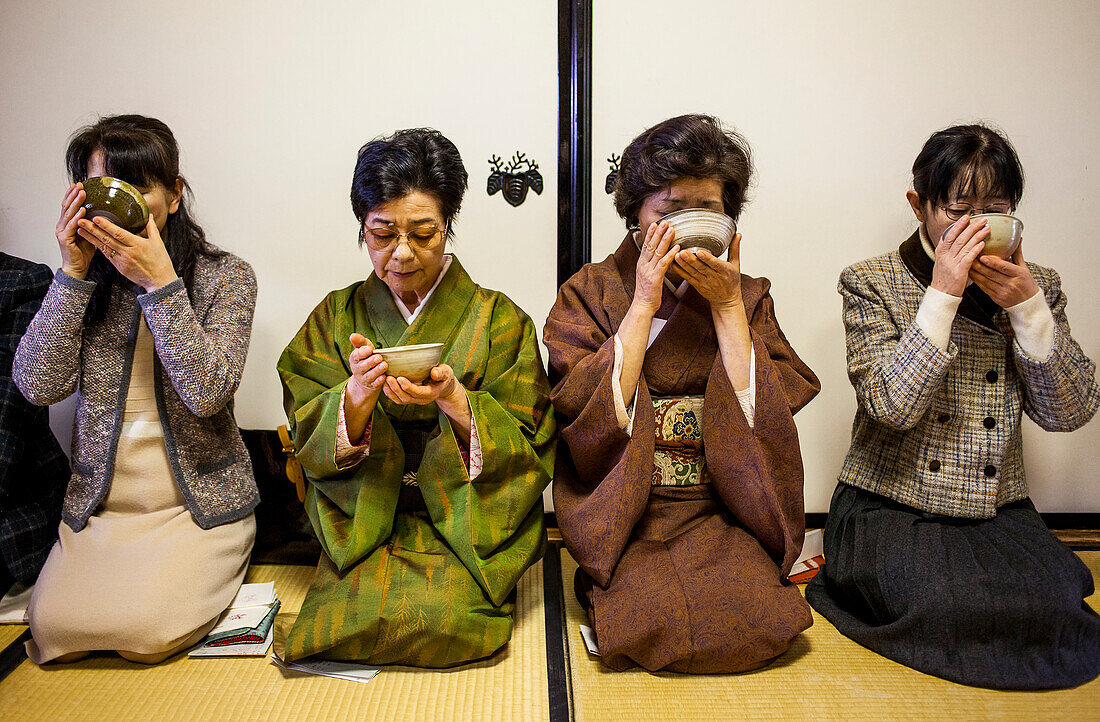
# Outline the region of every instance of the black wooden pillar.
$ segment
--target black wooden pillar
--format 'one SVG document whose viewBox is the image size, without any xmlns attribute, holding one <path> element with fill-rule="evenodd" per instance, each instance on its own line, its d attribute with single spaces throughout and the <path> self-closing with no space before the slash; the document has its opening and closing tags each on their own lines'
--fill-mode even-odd
<svg viewBox="0 0 1100 722">
<path fill-rule="evenodd" d="M 591 181 L 592 157 L 591 140 L 592 118 L 592 0 L 559 0 L 559 153 L 558 264 L 557 279 L 559 286 L 591 259 Z"/>
</svg>

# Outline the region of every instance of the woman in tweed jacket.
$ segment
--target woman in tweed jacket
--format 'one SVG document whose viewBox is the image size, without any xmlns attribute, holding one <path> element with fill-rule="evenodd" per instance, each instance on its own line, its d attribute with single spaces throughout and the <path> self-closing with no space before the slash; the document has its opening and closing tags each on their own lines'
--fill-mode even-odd
<svg viewBox="0 0 1100 722">
<path fill-rule="evenodd" d="M 1023 175 L 1015 151 L 1004 137 L 984 126 L 957 126 L 933 134 L 916 160 L 908 199 L 921 226 L 897 251 L 850 266 L 841 274 L 849 374 L 859 400 L 851 444 L 832 503 L 825 532 L 826 567 L 807 588 L 808 601 L 846 636 L 904 665 L 961 683 L 993 688 L 1032 689 L 1067 687 L 1085 683 L 1100 674 L 1100 617 L 1082 600 L 1094 591 L 1088 567 L 1048 531 L 1030 500 L 1024 478 L 1020 422 L 1024 412 L 1045 430 L 1070 431 L 1087 423 L 1100 405 L 1094 365 L 1071 337 L 1059 277 L 1052 269 L 1025 262 L 1019 248 L 1009 260 L 980 254 L 989 231 L 975 212 L 1013 212 L 1023 192 Z"/>
<path fill-rule="evenodd" d="M 179 173 L 177 143 L 161 121 L 134 115 L 108 117 L 79 131 L 70 143 L 66 158 L 73 183 L 65 197 L 56 232 L 63 262 L 16 352 L 13 377 L 26 398 L 39 405 L 56 403 L 77 391 L 79 395 L 72 449 L 73 472 L 65 498 L 60 535 L 43 568 L 30 603 L 28 655 L 37 663 L 73 661 L 94 650 L 112 650 L 133 661 L 154 663 L 201 640 L 229 604 L 243 579 L 256 529 L 252 512 L 259 499 L 250 464 L 232 413 L 232 402 L 245 360 L 256 294 L 255 275 L 247 263 L 209 244 L 187 210 L 186 183 Z M 102 217 L 87 219 L 82 179 L 105 174 L 129 181 L 143 193 L 151 214 L 142 235 L 131 234 Z"/>
</svg>

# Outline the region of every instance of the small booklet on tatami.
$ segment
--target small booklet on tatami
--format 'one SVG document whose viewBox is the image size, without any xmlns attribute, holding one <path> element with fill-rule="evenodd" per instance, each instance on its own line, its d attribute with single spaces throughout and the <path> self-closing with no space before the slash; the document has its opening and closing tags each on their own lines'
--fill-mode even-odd
<svg viewBox="0 0 1100 722">
<path fill-rule="evenodd" d="M 246 584 L 242 586 L 230 608 L 226 610 L 215 626 L 196 648 L 189 652 L 189 656 L 264 656 L 270 648 L 273 640 L 274 621 L 281 605 L 276 595 L 273 582 L 258 584 Z"/>
<path fill-rule="evenodd" d="M 805 532 L 803 549 L 793 566 L 788 576 L 789 580 L 795 583 L 807 583 L 816 575 L 825 561 L 823 554 L 823 529 L 815 529 Z"/>
<path fill-rule="evenodd" d="M 369 682 L 381 671 L 380 667 L 348 662 L 342 662 L 311 658 L 294 661 L 284 661 L 273 653 L 270 658 L 274 664 L 286 670 L 359 682 Z"/>
</svg>

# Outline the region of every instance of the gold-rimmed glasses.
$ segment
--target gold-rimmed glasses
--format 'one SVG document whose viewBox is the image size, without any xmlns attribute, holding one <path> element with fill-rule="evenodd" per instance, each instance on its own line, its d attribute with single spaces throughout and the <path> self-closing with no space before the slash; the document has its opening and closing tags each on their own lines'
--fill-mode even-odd
<svg viewBox="0 0 1100 722">
<path fill-rule="evenodd" d="M 434 246 L 444 233 L 438 226 L 432 225 L 417 226 L 405 232 L 399 232 L 395 225 L 368 226 L 364 223 L 360 230 L 360 239 L 365 242 L 372 250 L 381 251 L 392 250 L 396 248 L 400 242 L 401 238 L 405 238 L 411 246 L 422 249 L 428 249 Z"/>
</svg>

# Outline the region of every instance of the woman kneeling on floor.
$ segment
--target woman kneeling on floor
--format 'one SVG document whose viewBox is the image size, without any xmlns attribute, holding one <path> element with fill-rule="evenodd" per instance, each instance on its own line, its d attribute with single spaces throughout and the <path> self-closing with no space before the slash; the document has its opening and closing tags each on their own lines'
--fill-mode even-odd
<svg viewBox="0 0 1100 722">
<path fill-rule="evenodd" d="M 254 508 L 259 500 L 250 462 L 232 413 L 232 401 L 244 366 L 256 296 L 255 276 L 247 263 L 211 245 L 188 212 L 188 188 L 178 169 L 179 150 L 171 131 L 157 119 L 128 115 L 104 118 L 74 135 L 66 154 L 71 180 L 56 230 L 63 263 L 16 353 L 13 376 L 24 395 L 35 404 L 52 404 L 79 392 L 72 448 L 73 471 L 65 499 L 60 534 L 35 585 L 28 612 L 33 641 L 27 643 L 28 656 L 35 662 L 72 661 L 93 650 L 113 650 L 130 660 L 153 663 L 195 644 L 211 629 L 242 583 L 255 535 Z M 108 175 L 133 184 L 146 200 L 150 220 L 140 235 L 132 234 L 103 217 L 86 218 L 84 179 Z"/>
<path fill-rule="evenodd" d="M 680 249 L 673 229 L 661 217 L 680 209 L 701 208 L 739 218 L 752 169 L 746 142 L 710 116 L 686 115 L 662 122 L 635 138 L 623 153 L 614 201 L 629 230 L 616 251 L 602 262 L 586 265 L 562 287 L 544 330 L 554 385 L 553 400 L 563 439 L 554 488 L 555 509 L 565 543 L 579 565 L 575 590 L 595 629 L 602 661 L 617 671 L 634 666 L 694 673 L 743 671 L 763 666 L 788 649 L 795 637 L 813 623 L 808 606 L 786 575 L 801 549 L 804 529 L 802 465 L 793 414 L 817 395 L 819 381 L 788 344 L 777 322 L 767 280 L 740 274 L 738 233 L 723 258 Z"/>
<path fill-rule="evenodd" d="M 981 125 L 951 127 L 932 135 L 915 161 L 908 201 L 921 225 L 896 251 L 848 267 L 840 276 L 850 375 L 859 402 L 850 446 L 830 508 L 824 541 L 826 566 L 807 588 L 808 601 L 846 636 L 887 657 L 918 670 L 964 684 L 1003 689 L 1044 689 L 1080 685 L 1100 674 L 1100 617 L 1082 600 L 1093 592 L 1092 576 L 1082 561 L 1048 531 L 1028 496 L 1022 457 L 1021 412 L 1047 431 L 1071 431 L 1089 422 L 1100 404 L 1094 366 L 1071 336 L 1060 279 L 1054 270 L 1024 261 L 1022 245 L 1007 259 L 983 254 L 991 220 L 972 213 L 1013 213 L 1023 192 L 1023 173 L 1014 149 L 1004 137 Z"/>
<path fill-rule="evenodd" d="M 503 294 L 476 285 L 454 255 L 444 253 L 468 181 L 456 146 L 435 130 L 413 129 L 367 143 L 361 148 L 352 183 L 352 204 L 374 272 L 366 279 L 329 294 L 314 310 L 277 362 L 298 456 L 310 481 L 305 505 L 324 551 L 311 587 L 286 642 L 285 658 L 317 657 L 377 664 L 447 667 L 489 656 L 511 639 L 517 580 L 541 556 L 545 545 L 542 493 L 553 471 L 555 428 L 546 376 L 539 357 L 536 329 L 529 317 Z M 442 359 L 421 382 L 393 375 L 379 348 L 442 342 Z"/>
</svg>

